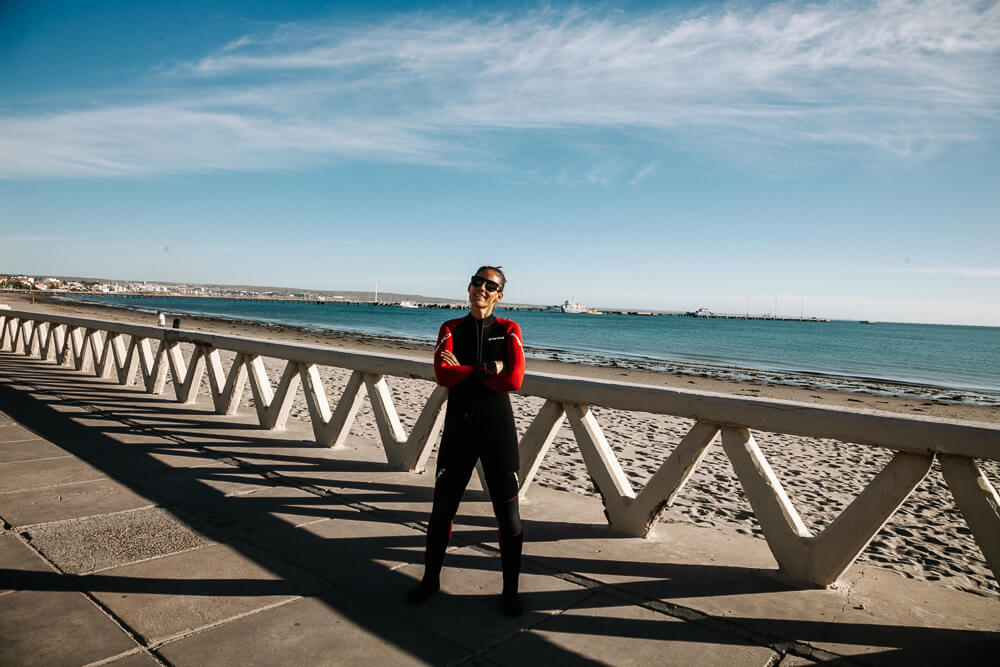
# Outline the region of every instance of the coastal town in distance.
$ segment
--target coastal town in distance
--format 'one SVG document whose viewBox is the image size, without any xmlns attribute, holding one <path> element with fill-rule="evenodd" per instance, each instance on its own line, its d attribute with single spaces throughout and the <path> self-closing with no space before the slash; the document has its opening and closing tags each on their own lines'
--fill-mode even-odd
<svg viewBox="0 0 1000 667">
<path fill-rule="evenodd" d="M 113 280 L 97 278 L 71 277 L 40 277 L 0 273 L 0 291 L 33 291 L 46 294 L 83 294 L 154 297 L 194 297 L 205 298 L 349 303 L 416 308 L 464 309 L 467 305 L 464 301 L 434 297 L 373 291 L 313 290 L 280 287 Z M 679 316 L 707 318 L 819 322 L 830 322 L 829 318 L 814 316 L 778 316 L 775 311 L 768 313 L 715 313 L 704 307 L 691 311 L 669 311 L 601 308 L 582 305 L 573 298 L 555 305 L 504 303 L 502 308 L 514 311 L 545 311 L 592 315 L 610 314 L 642 316 Z"/>
</svg>

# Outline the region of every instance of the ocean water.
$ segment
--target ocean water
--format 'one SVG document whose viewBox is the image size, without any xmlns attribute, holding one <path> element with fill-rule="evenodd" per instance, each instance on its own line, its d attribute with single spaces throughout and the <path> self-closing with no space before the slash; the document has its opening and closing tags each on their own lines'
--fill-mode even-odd
<svg viewBox="0 0 1000 667">
<path fill-rule="evenodd" d="M 588 363 L 738 378 L 755 378 L 793 384 L 836 385 L 842 388 L 920 394 L 914 388 L 932 389 L 928 394 L 949 400 L 1000 403 L 1000 327 L 981 327 L 890 323 L 867 325 L 852 321 L 834 321 L 827 323 L 712 319 L 669 316 L 577 315 L 532 311 L 499 311 L 497 315 L 514 318 L 521 327 L 529 357 L 558 359 Z M 252 301 L 187 297 L 147 298 L 112 296 L 89 296 L 72 298 L 152 312 L 163 310 L 173 316 L 193 314 L 362 334 L 382 338 L 433 341 L 443 320 L 464 316 L 466 311 L 304 302 Z"/>
</svg>

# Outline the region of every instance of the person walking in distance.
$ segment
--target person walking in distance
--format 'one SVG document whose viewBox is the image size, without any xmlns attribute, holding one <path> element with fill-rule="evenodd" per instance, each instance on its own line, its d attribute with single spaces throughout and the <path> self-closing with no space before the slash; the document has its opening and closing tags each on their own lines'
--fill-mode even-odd
<svg viewBox="0 0 1000 667">
<path fill-rule="evenodd" d="M 438 384 L 449 388 L 444 428 L 438 455 L 432 511 L 427 534 L 424 574 L 420 582 L 407 595 L 410 604 L 421 604 L 439 590 L 441 569 L 451 533 L 453 519 L 477 461 L 481 461 L 498 526 L 503 582 L 500 605 L 505 614 L 516 617 L 524 612 L 518 592 L 523 536 L 518 504 L 519 482 L 519 458 L 517 436 L 508 392 L 518 390 L 522 384 L 525 366 L 521 330 L 513 320 L 495 317 L 494 310 L 503 297 L 506 278 L 500 267 L 482 266 L 472 277 L 468 286 L 469 314 L 463 318 L 446 321 L 440 328 L 434 358 L 435 376 Z"/>
</svg>

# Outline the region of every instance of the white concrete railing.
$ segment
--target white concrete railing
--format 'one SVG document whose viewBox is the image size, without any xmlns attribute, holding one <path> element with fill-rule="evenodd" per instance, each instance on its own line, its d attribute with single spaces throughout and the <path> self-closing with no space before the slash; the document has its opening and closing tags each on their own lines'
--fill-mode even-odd
<svg viewBox="0 0 1000 667">
<path fill-rule="evenodd" d="M 1000 579 L 1000 496 L 976 464 L 976 459 L 1000 459 L 1000 428 L 991 424 L 942 420 L 614 382 L 528 372 L 520 393 L 546 399 L 520 441 L 522 496 L 526 491 L 564 420 L 568 420 L 588 470 L 603 499 L 611 527 L 625 534 L 646 536 L 661 510 L 676 498 L 718 434 L 780 568 L 790 578 L 818 585 L 831 585 L 845 571 L 928 472 L 935 457 L 940 461 L 944 478 L 996 578 Z M 384 376 L 394 376 L 434 381 L 433 370 L 426 360 L 403 356 L 377 355 L 320 347 L 29 312 L 0 310 L 0 349 L 50 360 L 130 386 L 140 377 L 147 393 L 164 393 L 169 369 L 176 398 L 183 403 L 194 403 L 205 370 L 216 413 L 235 414 L 248 382 L 262 428 L 282 429 L 300 384 L 303 389 L 316 442 L 321 446 L 343 447 L 366 390 L 390 468 L 421 472 L 438 438 L 443 422 L 447 390 L 436 386 L 408 436 L 400 422 Z M 817 536 L 809 532 L 754 439 L 750 429 L 845 441 L 894 450 L 895 456 L 854 501 Z M 635 492 L 591 411 L 593 405 L 621 410 L 673 415 L 696 420 L 692 428 L 642 490 Z M 331 409 L 317 366 L 341 367 L 352 371 L 343 394 Z M 261 358 L 283 359 L 287 364 L 274 391 Z M 220 349 L 236 353 L 228 372 L 221 366 Z M 186 359 L 181 346 L 194 346 Z"/>
</svg>

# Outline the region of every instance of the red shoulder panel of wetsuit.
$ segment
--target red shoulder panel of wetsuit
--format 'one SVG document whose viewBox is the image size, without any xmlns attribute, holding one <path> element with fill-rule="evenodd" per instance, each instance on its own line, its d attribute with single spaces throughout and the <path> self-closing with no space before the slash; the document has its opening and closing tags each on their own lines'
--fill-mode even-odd
<svg viewBox="0 0 1000 667">
<path fill-rule="evenodd" d="M 497 323 L 503 325 L 506 332 L 507 356 L 502 372 L 498 374 L 484 378 L 483 383 L 487 388 L 497 391 L 518 391 L 522 384 L 525 371 L 525 363 L 521 331 L 518 324 L 511 320 L 497 318 Z"/>
<path fill-rule="evenodd" d="M 450 366 L 445 364 L 440 356 L 445 350 L 453 352 L 453 330 L 462 320 L 456 319 L 447 321 L 441 325 L 434 356 L 434 369 L 437 382 L 440 386 L 451 387 L 457 385 L 475 373 L 475 367 L 471 365 Z"/>
</svg>

